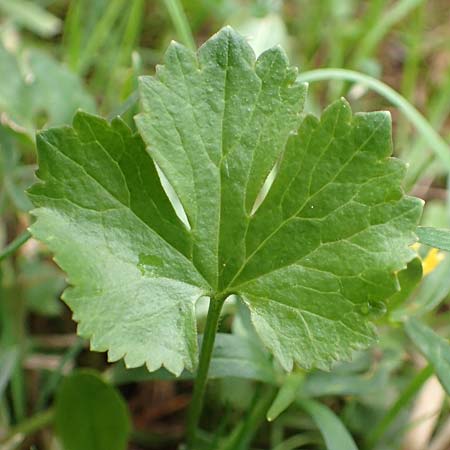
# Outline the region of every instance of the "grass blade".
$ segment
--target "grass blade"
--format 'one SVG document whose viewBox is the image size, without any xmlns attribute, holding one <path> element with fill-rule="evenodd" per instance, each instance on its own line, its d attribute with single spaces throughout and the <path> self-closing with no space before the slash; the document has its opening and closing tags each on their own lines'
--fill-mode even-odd
<svg viewBox="0 0 450 450">
<path fill-rule="evenodd" d="M 303 373 L 293 373 L 288 375 L 283 383 L 267 413 L 267 420 L 272 422 L 293 403 L 297 396 L 300 386 L 304 379 Z"/>
<path fill-rule="evenodd" d="M 328 450 L 358 450 L 356 445 L 352 437 L 339 418 L 326 406 L 320 403 L 310 399 L 302 399 L 297 401 L 298 405 L 306 412 L 309 414 L 319 429 L 324 439 Z"/>
<path fill-rule="evenodd" d="M 366 86 L 381 95 L 388 100 L 400 110 L 411 122 L 427 141 L 434 152 L 445 166 L 446 170 L 450 170 L 450 150 L 449 146 L 446 142 L 434 129 L 422 114 L 410 103 L 393 89 L 384 83 L 372 77 L 355 71 L 343 69 L 321 69 L 304 72 L 297 77 L 298 81 L 309 82 L 328 80 L 338 80 L 338 79 L 356 82 Z"/>
<path fill-rule="evenodd" d="M 405 323 L 405 330 L 410 338 L 433 367 L 442 385 L 449 395 L 450 393 L 450 345 L 448 341 L 438 335 L 430 328 L 416 319 L 412 318 Z"/>
<path fill-rule="evenodd" d="M 97 24 L 79 60 L 78 69 L 81 74 L 85 73 L 94 59 L 95 59 L 99 50 L 109 39 L 113 31 L 113 27 L 116 21 L 122 12 L 124 7 L 128 2 L 125 0 L 111 0 L 106 11 L 101 19 Z"/>
<path fill-rule="evenodd" d="M 196 51 L 195 41 L 186 16 L 181 4 L 180 0 L 163 0 L 167 8 L 172 21 L 178 36 L 182 43 L 192 50 Z"/>
<path fill-rule="evenodd" d="M 11 255 L 16 251 L 31 238 L 31 233 L 27 230 L 24 232 L 16 238 L 9 244 L 0 252 L 0 262 L 5 259 Z"/>
<path fill-rule="evenodd" d="M 416 231 L 417 236 L 419 237 L 419 241 L 423 244 L 443 250 L 450 252 L 450 229 L 445 229 L 430 227 L 418 227 Z"/>
<path fill-rule="evenodd" d="M 0 400 L 12 375 L 17 361 L 18 355 L 17 349 L 11 346 L 10 348 L 2 350 L 2 353 L 0 357 Z"/>
</svg>

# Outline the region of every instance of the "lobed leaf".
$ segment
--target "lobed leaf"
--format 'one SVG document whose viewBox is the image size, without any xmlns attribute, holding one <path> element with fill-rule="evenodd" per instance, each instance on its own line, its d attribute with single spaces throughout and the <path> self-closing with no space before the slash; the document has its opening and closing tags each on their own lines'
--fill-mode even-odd
<svg viewBox="0 0 450 450">
<path fill-rule="evenodd" d="M 143 112 L 135 119 L 143 141 L 116 118 L 111 124 L 84 113 L 77 114 L 72 128 L 49 129 L 38 136 L 40 182 L 30 192 L 38 219 L 31 229 L 34 235 L 48 244 L 62 268 L 69 274 L 72 286 L 63 296 L 73 311 L 81 334 L 91 338 L 93 350 L 109 350 L 110 361 L 123 357 L 130 368 L 145 364 L 152 371 L 163 365 L 175 374 L 194 369 L 198 358 L 194 306 L 200 296 L 223 297 L 234 293 L 242 297 L 249 308 L 258 335 L 287 371 L 294 366 L 327 368 L 336 359 L 349 358 L 353 349 L 369 346 L 376 336 L 370 321 L 384 309 L 383 301 L 399 289 L 397 274 L 416 255 L 409 248 L 423 206 L 420 200 L 404 196 L 401 185 L 406 167 L 392 157 L 391 122 L 388 113 L 353 114 L 343 98 L 327 108 L 320 120 L 301 113 L 306 91 L 279 47 L 266 51 L 256 60 L 247 42 L 228 26 L 207 41 L 196 53 L 172 42 L 155 77 L 142 77 L 140 90 Z M 181 202 L 188 221 L 188 227 L 177 216 L 160 183 L 155 163 L 166 177 Z M 275 177 L 272 185 L 265 183 L 270 173 Z"/>
<path fill-rule="evenodd" d="M 51 129 L 38 135 L 39 169 L 37 176 L 45 182 L 33 186 L 29 193 L 36 208 L 33 213 L 39 219 L 30 229 L 38 239 L 44 240 L 56 255 L 55 261 L 70 275 L 69 282 L 74 286 L 65 291 L 63 298 L 74 311 L 74 319 L 79 322 L 78 333 L 91 339 L 91 349 L 108 352 L 109 361 L 114 361 L 124 357 L 128 367 L 136 367 L 146 363 L 150 370 L 156 370 L 163 364 L 174 373 L 180 374 L 184 367 L 193 370 L 196 362 L 197 346 L 194 309 L 195 302 L 208 287 L 189 259 L 178 248 L 187 251 L 190 244 L 187 232 L 175 213 L 162 188 L 153 163 L 139 137 L 133 135 L 128 127 L 118 118 L 110 125 L 102 119 L 82 113 L 77 113 L 72 129 L 67 127 Z"/>
</svg>

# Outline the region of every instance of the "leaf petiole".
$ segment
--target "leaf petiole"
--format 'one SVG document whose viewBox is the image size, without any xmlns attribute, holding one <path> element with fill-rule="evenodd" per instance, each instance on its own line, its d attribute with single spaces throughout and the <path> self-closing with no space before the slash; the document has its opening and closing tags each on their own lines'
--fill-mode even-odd
<svg viewBox="0 0 450 450">
<path fill-rule="evenodd" d="M 191 402 L 188 414 L 187 427 L 187 439 L 188 449 L 194 450 L 196 438 L 197 429 L 200 418 L 203 405 L 210 363 L 221 312 L 224 303 L 228 295 L 224 294 L 216 297 L 211 296 L 209 306 L 202 343 L 197 374 L 194 384 L 193 396 Z"/>
</svg>

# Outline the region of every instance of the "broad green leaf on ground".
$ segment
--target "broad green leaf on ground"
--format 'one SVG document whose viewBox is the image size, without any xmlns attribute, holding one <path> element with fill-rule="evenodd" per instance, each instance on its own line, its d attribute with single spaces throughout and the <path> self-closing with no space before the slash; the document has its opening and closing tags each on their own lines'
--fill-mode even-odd
<svg viewBox="0 0 450 450">
<path fill-rule="evenodd" d="M 116 389 L 103 381 L 95 372 L 85 371 L 78 371 L 65 378 L 57 392 L 55 406 L 55 428 L 65 450 L 125 450 L 127 446 L 128 436 L 130 429 L 130 421 L 126 403 Z"/>
<path fill-rule="evenodd" d="M 419 319 L 412 318 L 405 323 L 405 329 L 410 338 L 433 367 L 442 385 L 449 395 L 450 393 L 450 344 L 448 340 L 443 338 L 438 335 L 430 328 L 418 320 Z"/>
<path fill-rule="evenodd" d="M 430 227 L 418 227 L 416 231 L 418 237 L 420 242 L 429 246 L 441 249 L 441 250 L 450 251 L 450 229 L 446 229 Z"/>
<path fill-rule="evenodd" d="M 327 450 L 358 450 L 356 445 L 351 435 L 339 418 L 334 412 L 324 405 L 311 399 L 302 399 L 298 401 L 299 406 L 309 414 L 319 429 L 325 442 Z"/>
<path fill-rule="evenodd" d="M 61 20 L 56 16 L 47 11 L 36 2 L 24 0 L 0 0 L 0 11 L 7 17 L 23 27 L 43 37 L 49 37 L 53 36 L 59 32 L 61 28 Z"/>
<path fill-rule="evenodd" d="M 79 109 L 90 112 L 94 112 L 96 107 L 94 98 L 88 93 L 81 79 L 62 64 L 44 52 L 37 50 L 32 50 L 24 55 L 26 63 L 29 65 L 30 70 L 31 82 L 29 86 L 31 106 L 35 118 L 40 114 L 44 114 L 45 125 L 50 126 L 61 125 L 70 123 L 75 112 Z"/>
<path fill-rule="evenodd" d="M 397 274 L 415 255 L 407 246 L 416 239 L 414 233 L 422 206 L 421 201 L 403 195 L 401 184 L 405 169 L 402 163 L 389 157 L 392 150 L 390 116 L 385 113 L 353 114 L 344 99 L 327 108 L 320 120 L 300 114 L 305 96 L 305 86 L 296 82 L 296 74 L 279 48 L 268 50 L 256 60 L 246 41 L 228 27 L 209 39 L 196 54 L 173 42 L 155 76 L 141 80 L 142 113 L 135 119 L 148 148 L 118 119 L 110 125 L 95 116 L 77 114 L 73 127 L 48 130 L 38 136 L 40 182 L 31 191 L 37 218 L 31 232 L 49 245 L 61 267 L 68 272 L 72 287 L 64 294 L 83 336 L 91 337 L 94 350 L 109 350 L 110 361 L 123 357 L 130 367 L 146 364 L 152 371 L 162 365 L 177 374 L 194 369 L 198 358 L 194 304 L 200 296 L 224 297 L 233 293 L 241 296 L 249 308 L 258 335 L 287 371 L 294 366 L 328 368 L 333 360 L 349 357 L 354 349 L 368 346 L 375 339 L 371 320 L 382 308 L 381 302 L 398 289 Z M 159 181 L 153 159 L 173 187 L 190 222 L 187 228 L 175 213 Z M 260 207 L 254 208 L 265 180 L 281 157 L 276 177 Z"/>
<path fill-rule="evenodd" d="M 78 77 L 47 54 L 37 50 L 29 51 L 19 55 L 10 52 L 0 45 L 0 74 L 2 81 L 0 88 L 0 110 L 3 124 L 9 124 L 12 128 L 29 132 L 42 125 L 59 125 L 70 123 L 75 112 L 80 108 L 91 112 L 95 111 L 95 103 L 93 99 L 86 91 Z"/>
</svg>

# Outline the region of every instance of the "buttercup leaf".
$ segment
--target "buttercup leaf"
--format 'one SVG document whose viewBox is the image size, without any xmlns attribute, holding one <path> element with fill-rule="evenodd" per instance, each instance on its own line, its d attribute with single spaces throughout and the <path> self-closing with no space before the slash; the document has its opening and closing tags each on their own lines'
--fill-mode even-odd
<svg viewBox="0 0 450 450">
<path fill-rule="evenodd" d="M 63 296 L 73 311 L 81 334 L 91 338 L 93 350 L 108 350 L 110 361 L 124 357 L 129 368 L 145 364 L 153 371 L 163 365 L 175 374 L 194 369 L 198 358 L 194 306 L 200 296 L 210 296 L 213 301 L 231 294 L 241 295 L 248 307 L 258 335 L 287 371 L 294 366 L 327 368 L 333 360 L 350 357 L 353 349 L 366 347 L 375 339 L 371 320 L 383 310 L 383 301 L 399 289 L 396 275 L 415 255 L 408 245 L 416 240 L 414 232 L 423 206 L 420 200 L 404 196 L 401 185 L 405 170 L 403 163 L 390 157 L 392 151 L 390 115 L 380 112 L 354 115 L 343 98 L 330 106 L 319 119 L 301 114 L 307 87 L 296 82 L 296 73 L 279 47 L 266 51 L 256 60 L 247 42 L 228 26 L 206 42 L 196 54 L 176 43 L 171 44 L 155 77 L 142 77 L 140 92 L 143 110 L 136 120 L 141 137 L 133 134 L 119 118 L 110 124 L 97 117 L 79 112 L 72 127 L 49 129 L 38 136 L 40 182 L 30 190 L 37 219 L 31 232 L 49 245 L 59 265 L 68 273 L 71 286 Z M 179 219 L 160 183 L 155 162 L 175 190 L 187 216 L 188 227 Z M 273 168 L 276 177 L 265 198 L 260 197 L 263 186 Z"/>
<path fill-rule="evenodd" d="M 194 309 L 195 301 L 209 288 L 193 265 L 176 247 L 188 252 L 189 236 L 173 210 L 161 187 L 154 165 L 139 137 L 134 135 L 122 121 L 116 120 L 110 125 L 104 120 L 78 112 L 72 128 L 55 128 L 38 135 L 38 144 L 40 164 L 38 175 L 45 183 L 36 185 L 29 191 L 33 202 L 38 207 L 34 212 L 38 219 L 32 229 L 33 234 L 47 243 L 56 256 L 56 261 L 69 275 L 69 282 L 74 286 L 66 290 L 63 298 L 74 311 L 74 319 L 79 322 L 78 334 L 91 338 L 92 350 L 109 351 L 109 360 L 114 361 L 124 357 L 128 367 L 136 367 L 146 363 L 151 371 L 163 365 L 178 375 L 184 367 L 193 370 L 196 361 L 197 349 Z"/>
</svg>

